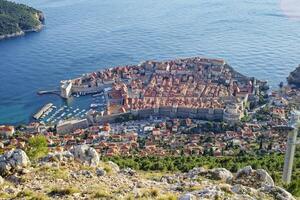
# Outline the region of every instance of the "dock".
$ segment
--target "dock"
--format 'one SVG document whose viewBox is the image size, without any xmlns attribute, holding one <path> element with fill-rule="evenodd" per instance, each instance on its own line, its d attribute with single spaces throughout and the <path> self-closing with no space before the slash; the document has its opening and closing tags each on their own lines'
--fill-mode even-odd
<svg viewBox="0 0 300 200">
<path fill-rule="evenodd" d="M 58 90 L 41 90 L 37 92 L 38 95 L 53 94 L 60 95 L 60 91 Z"/>
<path fill-rule="evenodd" d="M 50 109 L 53 105 L 52 103 L 49 103 L 45 105 L 32 117 L 37 120 L 44 114 L 44 113 Z"/>
</svg>

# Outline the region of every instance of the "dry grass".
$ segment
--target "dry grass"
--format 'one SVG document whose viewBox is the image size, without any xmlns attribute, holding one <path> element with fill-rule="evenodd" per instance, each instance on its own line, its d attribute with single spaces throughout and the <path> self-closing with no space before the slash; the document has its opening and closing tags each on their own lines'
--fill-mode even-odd
<svg viewBox="0 0 300 200">
<path fill-rule="evenodd" d="M 113 197 L 112 193 L 111 192 L 108 187 L 108 186 L 102 183 L 100 183 L 96 185 L 91 185 L 89 188 L 87 192 L 90 196 L 90 198 L 95 199 L 112 199 Z"/>
<path fill-rule="evenodd" d="M 103 168 L 103 170 L 105 170 L 107 174 L 108 175 L 112 175 L 114 173 L 111 166 L 107 163 L 105 162 L 101 162 L 99 165 L 99 167 Z"/>
<path fill-rule="evenodd" d="M 153 188 L 149 189 L 145 189 L 143 190 L 141 196 L 139 197 L 146 198 L 151 198 L 153 199 L 158 197 L 159 195 L 159 190 L 156 188 Z"/>
<path fill-rule="evenodd" d="M 56 168 L 47 166 L 43 166 L 39 168 L 38 168 L 36 172 L 43 176 L 48 177 L 54 178 L 55 179 L 59 179 L 68 180 L 70 172 L 68 168 L 66 167 L 62 167 Z"/>
<path fill-rule="evenodd" d="M 62 196 L 71 195 L 76 193 L 80 193 L 80 190 L 78 188 L 74 187 L 67 187 L 65 188 L 53 188 L 49 193 L 50 196 Z"/>
<path fill-rule="evenodd" d="M 38 200 L 48 200 L 49 198 L 45 195 L 44 194 L 35 192 L 28 189 L 26 189 L 18 193 L 14 199 L 23 199 Z"/>
<path fill-rule="evenodd" d="M 159 172 L 153 171 L 151 172 L 139 172 L 140 177 L 148 180 L 159 181 L 160 181 L 163 176 L 168 176 L 169 174 L 163 172 Z"/>
<path fill-rule="evenodd" d="M 162 195 L 157 198 L 159 200 L 177 200 L 177 198 L 178 200 L 177 195 L 169 193 L 167 194 Z"/>
</svg>

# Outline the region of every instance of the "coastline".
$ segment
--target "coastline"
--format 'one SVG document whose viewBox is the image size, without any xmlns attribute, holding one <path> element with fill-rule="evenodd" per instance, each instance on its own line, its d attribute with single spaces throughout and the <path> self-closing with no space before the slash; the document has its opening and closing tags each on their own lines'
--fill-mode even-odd
<svg viewBox="0 0 300 200">
<path fill-rule="evenodd" d="M 45 25 L 41 25 L 36 28 L 34 29 L 23 30 L 15 33 L 3 35 L 0 35 L 0 41 L 2 40 L 18 37 L 23 36 L 27 33 L 38 32 L 42 30 L 44 26 Z"/>
<path fill-rule="evenodd" d="M 23 36 L 27 33 L 38 32 L 42 30 L 45 25 L 44 24 L 45 18 L 43 13 L 41 11 L 40 13 L 36 13 L 35 15 L 36 19 L 41 23 L 39 25 L 32 29 L 22 30 L 14 33 L 2 35 L 0 35 L 0 41 L 2 40 L 18 37 Z"/>
</svg>

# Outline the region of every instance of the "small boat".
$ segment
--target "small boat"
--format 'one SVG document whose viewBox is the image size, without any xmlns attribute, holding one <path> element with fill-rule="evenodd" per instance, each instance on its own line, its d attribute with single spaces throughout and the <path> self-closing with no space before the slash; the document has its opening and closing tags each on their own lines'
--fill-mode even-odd
<svg viewBox="0 0 300 200">
<path fill-rule="evenodd" d="M 103 94 L 103 92 L 98 93 L 91 96 L 93 97 L 96 97 L 104 95 Z"/>
</svg>

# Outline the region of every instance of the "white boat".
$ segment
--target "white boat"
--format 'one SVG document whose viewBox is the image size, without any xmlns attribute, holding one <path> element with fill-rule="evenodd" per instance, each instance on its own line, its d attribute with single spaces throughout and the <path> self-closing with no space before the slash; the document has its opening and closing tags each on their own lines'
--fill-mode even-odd
<svg viewBox="0 0 300 200">
<path fill-rule="evenodd" d="M 103 94 L 103 92 L 98 93 L 91 96 L 93 97 L 96 97 L 104 95 Z"/>
<path fill-rule="evenodd" d="M 97 103 L 93 103 L 95 104 L 91 104 L 90 107 L 93 108 L 101 107 L 105 106 L 105 104 Z"/>
</svg>

